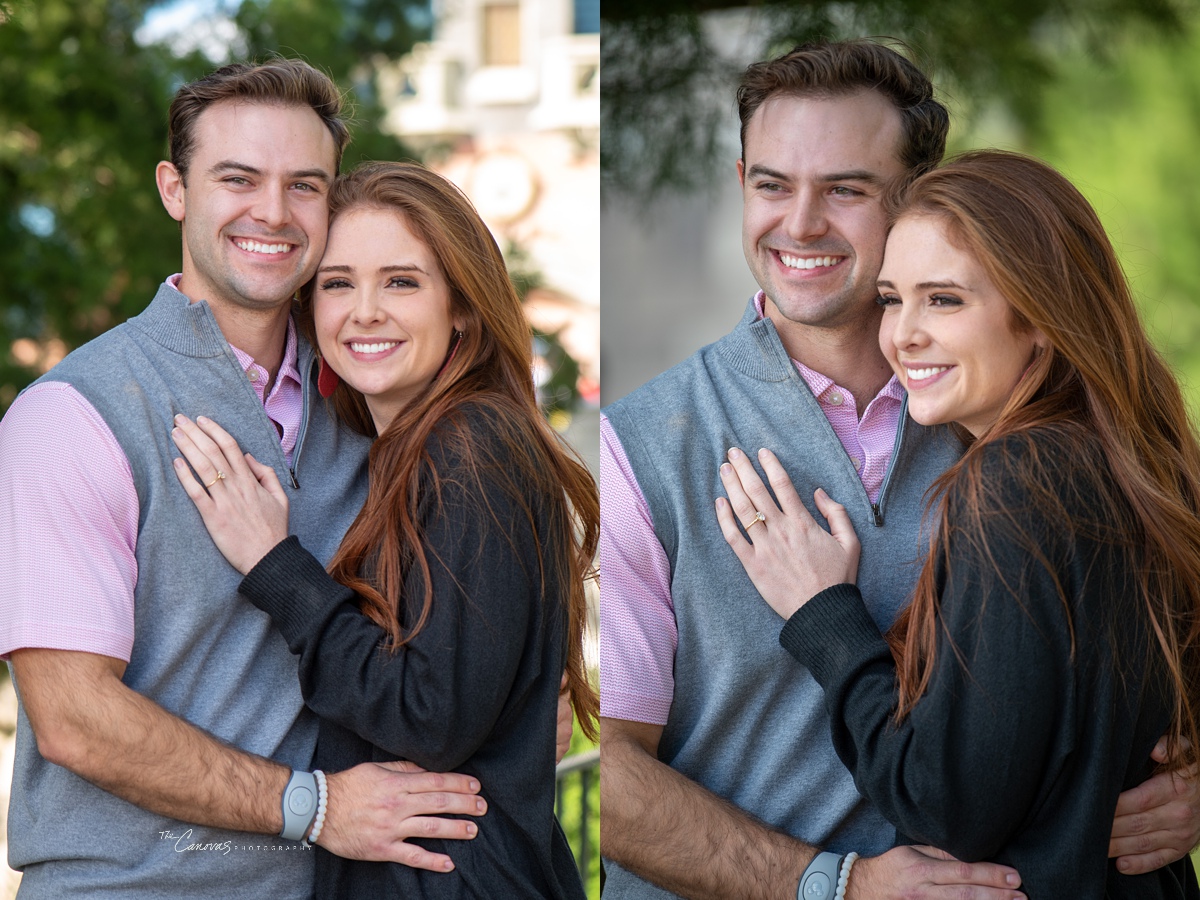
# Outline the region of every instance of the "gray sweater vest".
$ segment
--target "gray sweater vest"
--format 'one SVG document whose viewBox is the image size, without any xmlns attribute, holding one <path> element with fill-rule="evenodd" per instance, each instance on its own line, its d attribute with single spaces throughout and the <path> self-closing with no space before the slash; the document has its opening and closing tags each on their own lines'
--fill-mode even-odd
<svg viewBox="0 0 1200 900">
<path fill-rule="evenodd" d="M 962 447 L 946 428 L 924 429 L 902 414 L 896 449 L 875 510 L 825 414 L 788 357 L 770 320 L 756 321 L 752 303 L 736 330 L 612 405 L 607 412 L 647 502 L 656 532 L 669 560 L 678 643 L 674 661 L 675 694 L 658 750 L 661 761 L 769 824 L 811 844 L 841 852 L 877 853 L 891 846 L 896 832 L 856 791 L 851 776 L 834 753 L 821 687 L 778 644 L 782 621 L 761 599 L 720 532 L 714 509 L 714 498 L 724 495 L 718 470 L 728 448 L 738 446 L 753 457 L 762 446 L 775 451 L 812 514 L 822 523 L 811 497 L 818 486 L 846 507 L 862 545 L 858 582 L 878 626 L 887 628 L 910 595 L 926 545 L 921 534 L 925 492 L 933 480 L 959 457 Z M 610 863 L 605 893 L 616 897 L 671 897 Z"/>
<path fill-rule="evenodd" d="M 261 462 L 274 466 L 290 497 L 290 530 L 323 561 L 329 559 L 365 498 L 368 440 L 340 429 L 313 388 L 311 348 L 302 340 L 298 370 L 305 375 L 304 421 L 293 457 L 296 490 L 276 431 L 205 302 L 194 303 L 165 284 L 144 312 L 74 352 L 41 380 L 71 383 L 101 414 L 129 459 L 140 507 L 136 552 L 135 641 L 123 682 L 172 713 L 238 747 L 294 767 L 309 767 L 315 745 L 317 720 L 302 704 L 295 659 L 268 617 L 236 594 L 241 577 L 222 557 L 172 471 L 172 460 L 180 455 L 169 438 L 174 414 L 212 417 Z M 38 753 L 24 709 L 20 711 L 9 830 L 11 865 L 25 868 L 21 897 L 157 898 L 306 898 L 311 894 L 313 852 L 279 838 L 199 827 L 146 812 L 45 761 Z"/>
</svg>

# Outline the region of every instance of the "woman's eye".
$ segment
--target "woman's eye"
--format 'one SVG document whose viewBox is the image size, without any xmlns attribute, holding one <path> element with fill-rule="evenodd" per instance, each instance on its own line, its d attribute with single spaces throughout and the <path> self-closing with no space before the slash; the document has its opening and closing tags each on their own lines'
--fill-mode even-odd
<svg viewBox="0 0 1200 900">
<path fill-rule="evenodd" d="M 900 299 L 895 295 L 880 295 L 876 297 L 876 302 L 879 306 L 884 307 L 899 305 Z"/>
<path fill-rule="evenodd" d="M 419 286 L 415 279 L 405 276 L 395 276 L 388 281 L 388 287 L 399 288 L 414 288 Z"/>
<path fill-rule="evenodd" d="M 943 306 L 962 306 L 962 300 L 956 296 L 950 295 L 934 295 L 930 297 L 930 304 L 936 307 Z"/>
<path fill-rule="evenodd" d="M 322 291 L 326 291 L 349 287 L 350 283 L 346 280 L 341 278 L 334 278 L 321 283 L 320 287 Z"/>
</svg>

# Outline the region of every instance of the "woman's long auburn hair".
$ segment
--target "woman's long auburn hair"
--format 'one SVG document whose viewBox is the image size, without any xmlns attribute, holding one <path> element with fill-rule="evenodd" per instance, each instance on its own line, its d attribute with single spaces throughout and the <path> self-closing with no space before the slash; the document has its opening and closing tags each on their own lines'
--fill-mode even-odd
<svg viewBox="0 0 1200 900">
<path fill-rule="evenodd" d="M 547 425 L 538 407 L 532 376 L 531 331 L 497 245 L 468 199 L 449 181 L 416 163 L 369 163 L 338 179 L 330 193 L 330 222 L 356 209 L 392 211 L 430 248 L 450 288 L 450 316 L 463 324 L 462 335 L 447 348 L 448 361 L 426 391 L 403 408 L 373 443 L 369 456 L 370 492 L 328 568 L 332 576 L 361 595 L 361 610 L 384 630 L 393 653 L 422 631 L 434 602 L 429 562 L 417 519 L 422 476 L 432 484 L 435 508 L 440 507 L 442 480 L 425 446 L 436 429 L 439 441 L 465 463 L 467 490 L 486 504 L 479 473 L 486 467 L 489 478 L 498 478 L 537 535 L 542 597 L 547 602 L 563 602 L 568 617 L 567 688 L 583 733 L 595 739 L 598 696 L 588 677 L 582 652 L 586 618 L 585 581 L 597 577 L 594 562 L 599 532 L 599 499 L 596 483 L 585 467 Z M 375 437 L 376 430 L 362 395 L 341 381 L 330 399 L 337 417 L 362 434 Z M 465 405 L 485 411 L 503 443 L 502 461 L 494 458 L 472 440 L 462 412 Z M 405 579 L 413 566 L 420 568 L 425 589 L 419 605 L 404 597 L 408 621 L 402 624 L 400 607 Z M 315 280 L 302 291 L 296 319 L 308 338 L 317 344 L 312 310 Z M 494 526 L 507 534 L 512 527 L 488 508 Z M 546 517 L 548 533 L 537 533 L 538 512 Z"/>
<path fill-rule="evenodd" d="M 1053 428 L 1082 465 L 1089 456 L 1111 471 L 1115 504 L 1104 511 L 1103 535 L 1124 544 L 1127 558 L 1134 561 L 1139 600 L 1172 682 L 1175 707 L 1167 742 L 1173 763 L 1191 763 L 1200 758 L 1197 710 L 1200 675 L 1197 662 L 1200 633 L 1200 451 L 1177 381 L 1149 342 L 1115 252 L 1093 208 L 1065 177 L 1041 161 L 1002 151 L 970 152 L 898 189 L 889 199 L 890 219 L 928 217 L 943 224 L 955 246 L 972 256 L 1010 305 L 1012 328 L 1040 330 L 1049 347 L 1035 357 L 995 422 L 935 484 L 930 496 L 937 526 L 910 605 L 888 636 L 899 667 L 899 718 L 908 714 L 929 685 L 940 626 L 936 560 L 947 559 L 951 538 L 968 542 L 990 559 L 984 509 L 991 515 L 1000 507 L 998 486 L 980 475 L 984 446 L 1039 428 Z M 1079 515 L 1058 502 L 1045 463 L 1034 456 L 1017 470 L 1033 500 L 1059 522 Z M 1078 523 L 1076 529 L 1093 529 L 1097 522 Z M 953 490 L 953 518 L 945 500 Z"/>
</svg>

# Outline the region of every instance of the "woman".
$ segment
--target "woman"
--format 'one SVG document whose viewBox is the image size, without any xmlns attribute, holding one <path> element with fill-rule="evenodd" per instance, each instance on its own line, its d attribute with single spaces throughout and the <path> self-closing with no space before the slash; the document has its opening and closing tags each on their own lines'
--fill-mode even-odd
<svg viewBox="0 0 1200 900">
<path fill-rule="evenodd" d="M 567 453 L 540 416 L 532 385 L 529 330 L 496 244 L 468 201 L 451 183 L 415 164 L 373 164 L 338 180 L 330 195 L 331 223 L 326 253 L 297 311 L 300 325 L 322 352 L 319 385 L 345 423 L 376 440 L 371 451 L 369 496 L 327 573 L 286 531 L 286 499 L 271 469 L 241 455 L 229 437 L 211 422 L 186 423 L 176 442 L 201 481 L 179 463 L 176 468 L 223 554 L 247 576 L 240 590 L 271 616 L 299 658 L 305 701 L 322 717 L 315 766 L 337 771 L 367 760 L 409 759 L 428 769 L 476 775 L 489 806 L 472 841 L 425 840 L 422 846 L 454 857 L 449 874 L 317 855 L 317 897 L 583 897 L 571 850 L 554 818 L 554 733 L 560 674 L 565 670 L 582 730 L 593 735 L 597 701 L 583 663 L 584 581 L 591 569 L 598 531 L 598 496 L 588 470 Z"/>
<path fill-rule="evenodd" d="M 716 502 L 723 532 L 765 600 L 787 620 L 779 640 L 825 689 L 835 745 L 862 790 L 905 836 L 969 860 L 990 859 L 1016 867 L 1029 898 L 1200 897 L 1188 858 L 1146 876 L 1122 876 L 1106 857 L 1117 793 L 1145 779 L 1154 742 L 1165 732 L 1174 768 L 1196 762 L 1200 580 L 1200 454 L 1178 387 L 1146 338 L 1112 247 L 1091 207 L 1066 179 L 1040 161 L 991 150 L 968 155 L 917 180 L 893 202 L 892 227 L 879 280 L 882 349 L 906 389 L 911 417 L 923 424 L 952 423 L 970 445 L 964 457 L 935 484 L 932 506 L 935 531 L 910 607 L 889 635 L 895 656 L 866 613 L 856 586 L 858 543 L 844 509 L 818 490 L 815 503 L 833 532 L 818 528 L 770 452 L 759 455 L 779 503 L 775 503 L 743 453 L 721 469 L 730 500 Z"/>
</svg>

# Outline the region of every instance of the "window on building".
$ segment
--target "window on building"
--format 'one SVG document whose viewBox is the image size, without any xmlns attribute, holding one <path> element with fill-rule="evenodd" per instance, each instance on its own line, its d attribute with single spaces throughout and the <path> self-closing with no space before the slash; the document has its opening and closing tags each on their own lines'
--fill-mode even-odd
<svg viewBox="0 0 1200 900">
<path fill-rule="evenodd" d="M 485 66 L 515 66 L 521 63 L 520 42 L 520 8 L 518 3 L 496 3 L 483 5 L 483 61 Z"/>
<path fill-rule="evenodd" d="M 600 30 L 600 0 L 574 0 L 574 34 L 598 34 Z"/>
</svg>

